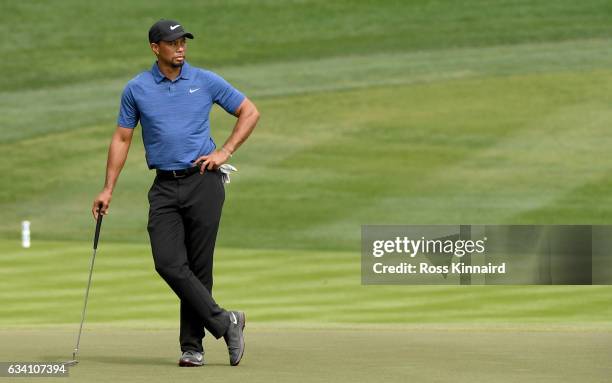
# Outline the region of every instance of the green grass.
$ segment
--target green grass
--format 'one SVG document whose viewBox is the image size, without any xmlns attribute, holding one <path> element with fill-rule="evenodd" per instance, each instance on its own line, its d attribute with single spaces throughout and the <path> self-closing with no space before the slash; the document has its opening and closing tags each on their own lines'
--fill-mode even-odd
<svg viewBox="0 0 612 383">
<path fill-rule="evenodd" d="M 384 223 L 610 223 L 610 162 L 608 158 L 612 50 L 610 5 L 602 1 L 487 2 L 474 0 L 460 3 L 448 1 L 378 2 L 211 2 L 204 5 L 187 2 L 171 6 L 161 2 L 109 2 L 92 13 L 83 2 L 8 2 L 1 28 L 22 31 L 19 39 L 3 39 L 2 49 L 11 60 L 5 60 L 0 99 L 0 172 L 5 175 L 0 181 L 0 237 L 18 239 L 20 220 L 31 219 L 33 239 L 82 241 L 90 237 L 90 204 L 103 182 L 106 151 L 113 128 L 121 89 L 129 78 L 151 65 L 152 59 L 144 38 L 149 24 L 161 15 L 177 17 L 198 36 L 188 48 L 192 64 L 213 68 L 255 100 L 263 115 L 256 132 L 231 161 L 241 169 L 229 188 L 218 244 L 230 248 L 356 251 L 361 224 Z M 153 176 L 146 169 L 139 128 L 128 161 L 119 182 L 105 227 L 105 239 L 112 241 L 146 243 L 146 192 Z M 212 115 L 214 137 L 221 142 L 229 133 L 233 120 L 218 110 Z M 61 28 L 63 20 L 70 20 L 69 27 Z"/>
<path fill-rule="evenodd" d="M 348 252 L 257 250 L 218 248 L 216 255 L 215 298 L 228 308 L 239 307 L 248 313 L 245 356 L 239 368 L 229 367 L 223 341 L 205 337 L 206 366 L 199 369 L 178 369 L 175 364 L 178 356 L 178 301 L 153 270 L 151 255 L 147 244 L 111 244 L 103 238 L 97 255 L 85 326 L 80 345 L 79 365 L 70 369 L 70 381 L 85 382 L 109 381 L 154 382 L 195 379 L 234 379 L 261 382 L 279 379 L 290 382 L 324 382 L 348 379 L 361 382 L 379 381 L 382 375 L 389 382 L 422 381 L 450 381 L 549 382 L 602 381 L 611 373 L 607 363 L 612 338 L 610 289 L 602 286 L 359 286 L 359 255 Z M 38 241 L 27 251 L 6 240 L 0 242 L 0 343 L 0 360 L 13 361 L 61 362 L 70 359 L 76 336 L 91 251 L 90 243 Z"/>
<path fill-rule="evenodd" d="M 360 286 L 359 253 L 346 252 L 231 249 L 217 248 L 214 296 L 223 307 L 244 309 L 249 315 L 249 320 L 258 323 L 284 323 L 296 326 L 351 325 L 359 324 L 378 325 L 385 324 L 499 326 L 509 325 L 560 326 L 567 325 L 593 327 L 611 330 L 609 318 L 612 313 L 610 290 L 607 286 Z M 78 323 L 92 250 L 90 244 L 73 242 L 37 242 L 32 249 L 24 249 L 3 240 L 0 244 L 0 297 L 3 303 L 0 309 L 0 326 L 45 325 Z M 87 323 L 135 325 L 171 327 L 178 322 L 178 300 L 156 273 L 148 245 L 107 243 L 103 235 L 95 265 Z"/>
<path fill-rule="evenodd" d="M 139 127 L 104 224 L 81 347 L 81 364 L 71 371 L 71 381 L 166 381 L 187 380 L 310 381 L 399 381 L 516 382 L 604 381 L 609 375 L 612 289 L 608 286 L 362 286 L 360 276 L 360 229 L 362 224 L 610 224 L 612 220 L 612 137 L 608 132 L 612 114 L 612 4 L 603 0 L 487 1 L 483 0 L 343 1 L 103 1 L 4 1 L 0 18 L 2 65 L 0 93 L 0 361 L 56 361 L 69 359 L 80 316 L 90 257 L 93 226 L 89 205 L 103 184 L 107 148 L 114 128 L 121 90 L 130 78 L 151 66 L 153 58 L 145 40 L 148 27 L 160 17 L 177 18 L 196 36 L 188 50 L 190 64 L 215 70 L 252 98 L 263 114 L 257 129 L 231 161 L 240 169 L 228 187 L 215 260 L 215 297 L 223 307 L 244 309 L 248 316 L 246 357 L 238 369 L 228 367 L 223 343 L 206 337 L 208 366 L 201 369 L 175 369 L 178 346 L 178 299 L 155 273 L 146 231 L 147 191 L 154 175 L 146 169 Z M 234 120 L 216 108 L 211 117 L 214 139 L 224 141 Z M 20 220 L 32 221 L 32 249 L 19 248 Z"/>
<path fill-rule="evenodd" d="M 0 82 L 0 89 L 12 91 L 28 88 L 49 89 L 62 84 L 121 77 L 150 65 L 151 55 L 147 53 L 146 34 L 151 24 L 161 17 L 178 19 L 195 34 L 192 53 L 193 61 L 207 66 L 240 65 L 258 62 L 295 61 L 380 52 L 400 52 L 460 47 L 505 45 L 537 41 L 561 41 L 579 38 L 608 38 L 612 36 L 612 7 L 606 0 L 592 0 L 577 2 L 569 0 L 527 1 L 505 1 L 467 0 L 459 3 L 451 0 L 437 1 L 426 0 L 373 2 L 368 0 L 308 1 L 221 1 L 168 3 L 164 1 L 137 0 L 128 2 L 110 1 L 98 4 L 93 9 L 91 3 L 72 0 L 45 2 L 31 0 L 27 1 L 8 1 L 3 6 L 0 29 L 6 37 L 0 44 L 3 53 L 9 58 L 3 63 L 4 75 Z"/>
<path fill-rule="evenodd" d="M 223 342 L 206 338 L 206 366 L 199 368 L 182 369 L 176 367 L 177 353 L 173 347 L 176 343 L 176 331 L 165 329 L 130 329 L 111 327 L 92 326 L 83 334 L 79 364 L 69 369 L 69 378 L 53 378 L 53 382 L 103 382 L 114 381 L 147 382 L 231 380 L 255 382 L 324 382 L 335 381 L 380 382 L 381 378 L 388 382 L 445 382 L 449 381 L 465 383 L 494 381 L 499 382 L 604 382 L 610 374 L 609 358 L 612 333 L 582 331 L 535 331 L 498 329 L 494 330 L 438 329 L 408 328 L 397 330 L 375 328 L 329 329 L 318 328 L 303 330 L 257 326 L 247 328 L 245 356 L 238 368 L 229 367 Z M 65 328 L 0 331 L 3 342 L 0 348 L 0 358 L 13 361 L 30 360 L 59 362 L 70 358 L 73 332 Z M 41 378 L 20 378 L 19 381 L 41 382 Z"/>
<path fill-rule="evenodd" d="M 0 90 L 0 298 L 0 327 L 77 324 L 94 230 L 89 206 L 103 183 L 107 147 L 114 128 L 120 93 L 127 80 L 153 63 L 146 41 L 146 29 L 159 17 L 175 17 L 197 36 L 189 45 L 189 62 L 219 72 L 255 101 L 263 115 L 255 133 L 231 160 L 240 170 L 228 187 L 218 244 L 215 295 L 223 306 L 244 308 L 254 323 L 298 326 L 386 326 L 406 325 L 567 326 L 610 329 L 611 288 L 604 286 L 360 286 L 359 237 L 362 224 L 535 224 L 608 224 L 612 222 L 610 135 L 612 80 L 612 7 L 605 1 L 357 1 L 231 1 L 166 3 L 149 1 L 107 2 L 93 9 L 90 3 L 73 0 L 60 2 L 10 1 L 3 5 L 0 28 L 8 36 L 0 44 L 4 57 Z M 139 127 L 104 224 L 88 324 L 176 326 L 178 305 L 174 296 L 153 270 L 146 230 L 147 207 L 146 194 L 153 177 L 145 164 Z M 229 134 L 234 120 L 216 108 L 212 116 L 213 135 L 219 143 Z M 31 220 L 33 249 L 18 249 L 20 220 Z"/>
<path fill-rule="evenodd" d="M 469 75 L 438 81 L 423 80 L 428 74 L 406 75 L 397 85 L 377 86 L 375 81 L 365 87 L 328 83 L 338 90 L 309 92 L 263 97 L 257 101 L 264 117 L 252 138 L 232 161 L 241 170 L 227 188 L 228 196 L 220 234 L 221 246 L 256 248 L 290 248 L 356 250 L 361 224 L 384 223 L 609 223 L 611 204 L 607 186 L 612 163 L 606 154 L 611 143 L 607 133 L 611 84 L 609 70 L 599 68 L 583 72 L 521 73 L 520 68 L 513 68 L 518 73 Z M 0 144 L 6 158 L 0 165 L 3 174 L 20 173 L 4 179 L 1 197 L 4 218 L 0 224 L 0 234 L 17 239 L 20 219 L 31 219 L 34 238 L 81 240 L 90 237 L 90 202 L 102 185 L 110 127 L 98 123 L 86 129 L 71 129 L 41 134 L 38 127 L 17 132 L 25 137 Z M 146 242 L 146 193 L 153 177 L 145 168 L 140 137 L 135 138 L 127 165 L 119 181 L 105 228 L 106 239 L 113 241 Z M 229 118 L 216 113 L 213 121 L 221 137 L 228 133 Z M 566 51 L 568 45 L 556 46 L 559 59 Z M 608 65 L 610 59 L 604 55 L 600 66 Z M 67 102 L 60 93 L 57 104 Z M 33 165 L 22 168 L 24 158 Z M 85 106 L 74 114 L 88 113 Z M 383 77 L 385 69 L 371 75 Z"/>
</svg>

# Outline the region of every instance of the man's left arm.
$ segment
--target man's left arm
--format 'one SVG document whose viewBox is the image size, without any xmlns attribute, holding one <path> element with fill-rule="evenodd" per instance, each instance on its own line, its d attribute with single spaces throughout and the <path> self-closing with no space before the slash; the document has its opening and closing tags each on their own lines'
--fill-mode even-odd
<svg viewBox="0 0 612 383">
<path fill-rule="evenodd" d="M 228 160 L 231 156 L 242 144 L 250 135 L 254 129 L 258 121 L 260 115 L 255 105 L 247 98 L 244 99 L 234 113 L 237 118 L 236 123 L 230 136 L 226 141 L 221 148 L 208 155 L 200 156 L 195 162 L 196 166 L 199 163 L 201 175 L 207 169 L 212 170 L 217 168 Z"/>
</svg>

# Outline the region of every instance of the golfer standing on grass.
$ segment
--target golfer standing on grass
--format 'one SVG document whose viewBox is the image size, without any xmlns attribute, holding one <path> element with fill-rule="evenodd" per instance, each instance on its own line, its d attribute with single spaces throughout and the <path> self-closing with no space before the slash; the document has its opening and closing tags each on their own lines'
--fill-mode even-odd
<svg viewBox="0 0 612 383">
<path fill-rule="evenodd" d="M 109 148 L 104 190 L 94 199 L 92 213 L 97 219 L 97 207 L 102 205 L 102 214 L 107 214 L 113 190 L 128 153 L 134 130 L 140 120 L 148 167 L 156 170 L 156 177 L 148 194 L 150 205 L 148 227 L 155 268 L 180 299 L 180 344 L 182 353 L 179 366 L 199 366 L 203 364 L 203 340 L 205 328 L 216 338 L 224 337 L 228 347 L 231 366 L 238 365 L 244 352 L 244 339 L 245 313 L 236 311 L 227 311 L 219 306 L 212 297 L 213 275 L 213 253 L 225 195 L 223 180 L 218 168 L 227 161 L 252 132 L 260 116 L 254 104 L 222 78 L 213 72 L 190 66 L 186 61 L 186 38 L 193 39 L 193 35 L 185 31 L 181 23 L 173 20 L 159 20 L 149 30 L 149 44 L 157 59 L 150 70 L 141 73 L 129 81 L 122 94 L 117 126 Z M 237 117 L 235 127 L 226 142 L 218 149 L 211 136 L 209 114 L 214 102 Z"/>
</svg>

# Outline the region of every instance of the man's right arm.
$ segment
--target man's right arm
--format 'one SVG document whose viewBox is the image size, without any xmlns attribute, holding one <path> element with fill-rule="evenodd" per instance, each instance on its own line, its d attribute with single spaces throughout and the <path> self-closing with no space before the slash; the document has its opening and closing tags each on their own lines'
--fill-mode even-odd
<svg viewBox="0 0 612 383">
<path fill-rule="evenodd" d="M 98 195 L 93 202 L 92 213 L 97 220 L 98 208 L 102 204 L 102 215 L 108 214 L 109 205 L 112 197 L 112 193 L 116 184 L 117 180 L 126 160 L 133 135 L 134 129 L 117 126 L 112 138 L 108 153 L 105 184 L 103 189 Z"/>
</svg>

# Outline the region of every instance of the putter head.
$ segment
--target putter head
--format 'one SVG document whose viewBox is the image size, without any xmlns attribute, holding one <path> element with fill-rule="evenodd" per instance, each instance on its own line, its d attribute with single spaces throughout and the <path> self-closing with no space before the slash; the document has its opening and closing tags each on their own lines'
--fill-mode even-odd
<svg viewBox="0 0 612 383">
<path fill-rule="evenodd" d="M 74 366 L 79 363 L 78 362 L 77 360 L 69 360 L 71 361 L 62 362 L 63 365 L 68 366 Z"/>
</svg>

